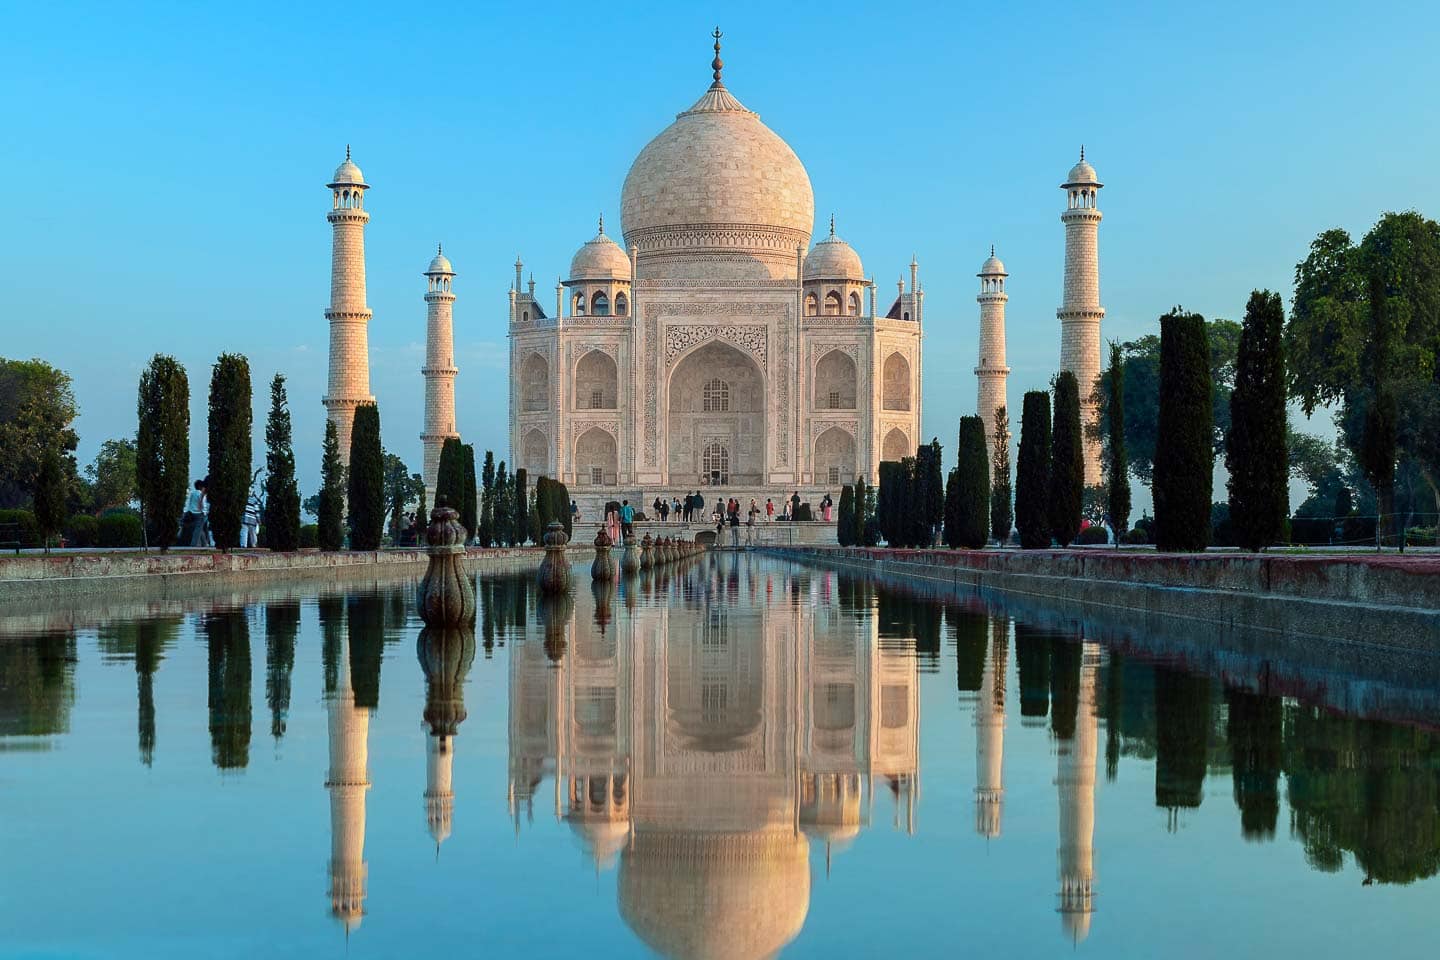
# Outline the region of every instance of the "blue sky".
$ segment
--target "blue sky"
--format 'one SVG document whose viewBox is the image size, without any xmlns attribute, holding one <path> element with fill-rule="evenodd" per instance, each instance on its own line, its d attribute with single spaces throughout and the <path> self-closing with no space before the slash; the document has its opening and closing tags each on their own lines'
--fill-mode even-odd
<svg viewBox="0 0 1440 960">
<path fill-rule="evenodd" d="M 818 232 L 831 212 L 885 292 L 917 253 L 926 292 L 924 430 L 953 450 L 956 421 L 975 406 L 976 271 L 993 241 L 1009 270 L 1010 400 L 1047 383 L 1057 364 L 1063 242 L 1060 183 L 1083 142 L 1103 181 L 1101 255 L 1106 338 L 1135 338 L 1173 305 L 1238 319 L 1252 287 L 1291 291 L 1292 270 L 1317 231 L 1338 225 L 1360 234 L 1388 208 L 1440 213 L 1437 22 L 1429 4 L 1087 4 L 1080 20 L 1074 4 L 719 4 L 456 5 L 424 8 L 376 5 L 0 4 L 0 170 L 7 188 L 0 220 L 0 353 L 45 358 L 75 376 L 83 464 L 106 438 L 133 434 L 135 381 L 153 352 L 174 353 L 191 371 L 196 472 L 204 462 L 204 405 L 211 363 L 224 350 L 251 357 L 259 457 L 271 375 L 288 374 L 303 492 L 317 486 L 326 357 L 329 268 L 328 178 L 350 142 L 367 181 L 371 369 L 387 446 L 419 470 L 425 266 L 439 240 L 455 264 L 458 427 L 471 442 L 505 455 L 505 295 L 518 251 L 547 293 L 602 211 L 617 224 L 619 188 L 633 156 L 708 84 L 711 28 L 722 24 L 727 86 L 797 150 L 815 185 Z"/>
</svg>

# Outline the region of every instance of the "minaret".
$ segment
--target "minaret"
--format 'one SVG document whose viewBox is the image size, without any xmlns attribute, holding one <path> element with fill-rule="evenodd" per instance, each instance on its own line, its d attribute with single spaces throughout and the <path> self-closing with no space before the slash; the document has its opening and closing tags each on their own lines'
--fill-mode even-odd
<svg viewBox="0 0 1440 960">
<path fill-rule="evenodd" d="M 458 371 L 453 361 L 453 321 L 452 312 L 455 296 L 452 290 L 453 268 L 438 246 L 437 252 L 425 273 L 427 280 L 427 332 L 425 365 L 422 369 L 425 385 L 424 430 L 421 436 L 423 447 L 423 475 L 427 504 L 434 506 L 440 452 L 446 438 L 458 436 L 455 417 L 454 380 Z"/>
<path fill-rule="evenodd" d="M 976 738 L 976 762 L 975 815 L 976 832 L 987 838 L 1000 837 L 1003 803 L 1003 762 L 1005 711 L 1005 678 L 1008 655 L 1008 623 L 1004 617 L 992 618 L 992 636 L 990 653 L 984 669 L 975 714 Z"/>
<path fill-rule="evenodd" d="M 1078 942 L 1088 935 L 1091 920 L 1094 872 L 1093 859 L 1094 799 L 1097 750 L 1096 682 L 1100 655 L 1097 643 L 1083 642 L 1082 647 L 1075 732 L 1073 738 L 1058 743 L 1057 778 L 1059 813 L 1059 832 L 1058 867 L 1060 883 L 1059 908 L 1064 929 L 1073 942 Z"/>
<path fill-rule="evenodd" d="M 1098 226 L 1102 217 L 1097 205 L 1098 192 L 1102 187 L 1092 166 L 1085 159 L 1082 145 L 1079 162 L 1071 169 L 1063 188 L 1067 193 L 1067 209 L 1062 215 L 1066 235 L 1063 304 L 1056 314 L 1061 323 L 1060 370 L 1073 372 L 1078 382 L 1081 405 L 1082 428 L 1096 420 L 1099 408 L 1091 400 L 1095 384 L 1101 372 L 1100 329 L 1105 312 L 1100 303 L 1098 249 Z M 1084 440 L 1084 484 L 1088 486 L 1100 485 L 1103 476 L 1099 442 L 1087 435 Z"/>
<path fill-rule="evenodd" d="M 361 404 L 375 402 L 369 387 L 368 324 L 372 315 L 367 306 L 364 248 L 364 228 L 370 217 L 363 207 L 364 194 L 368 187 L 359 168 L 352 162 L 347 144 L 345 161 L 338 167 L 329 186 L 332 191 L 332 209 L 326 217 L 333 227 L 331 304 L 325 315 L 330 324 L 328 391 L 323 401 L 329 418 L 336 424 L 341 462 L 348 466 L 350 441 L 355 408 Z"/>
<path fill-rule="evenodd" d="M 1008 295 L 1005 291 L 1006 273 L 1004 265 L 996 256 L 992 244 L 989 258 L 985 261 L 979 274 L 980 290 L 977 300 L 980 306 L 979 347 L 978 364 L 974 371 L 978 381 L 977 414 L 983 421 L 987 447 L 989 449 L 995 428 L 995 416 L 998 408 L 1007 406 L 1006 384 L 1009 371 L 1006 360 L 1005 313 Z"/>
<path fill-rule="evenodd" d="M 329 865 L 332 914 L 344 924 L 347 933 L 360 925 L 367 893 L 367 867 L 364 857 L 366 821 L 366 792 L 371 784 L 368 778 L 368 732 L 369 710 L 356 706 L 351 676 L 349 640 L 346 636 L 337 657 L 338 681 L 334 690 L 327 695 L 330 765 L 325 786 L 330 794 L 332 845 Z"/>
</svg>

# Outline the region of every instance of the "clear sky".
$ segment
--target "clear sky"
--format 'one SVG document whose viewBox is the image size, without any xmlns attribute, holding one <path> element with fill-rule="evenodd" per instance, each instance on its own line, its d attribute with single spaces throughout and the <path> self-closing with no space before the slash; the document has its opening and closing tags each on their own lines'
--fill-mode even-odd
<svg viewBox="0 0 1440 960">
<path fill-rule="evenodd" d="M 620 183 L 637 152 L 708 85 L 711 28 L 723 26 L 726 85 L 797 151 L 814 183 L 819 234 L 830 212 L 886 293 L 916 253 L 926 291 L 924 428 L 953 454 L 957 417 L 974 411 L 978 269 L 992 241 L 1009 269 L 1010 399 L 1046 384 L 1057 366 L 1064 198 L 1058 187 L 1083 144 L 1104 183 L 1100 235 L 1105 338 L 1129 339 L 1149 331 L 1172 305 L 1238 319 L 1252 287 L 1291 291 L 1293 268 L 1319 230 L 1340 225 L 1359 235 L 1388 208 L 1440 213 L 1438 16 L 1431 3 L 985 4 L 617 4 L 387 6 L 366 4 L 29 4 L 0 0 L 0 165 L 7 191 L 0 221 L 0 355 L 43 358 L 71 372 L 80 406 L 80 461 L 87 464 L 105 438 L 133 435 L 136 378 L 153 352 L 174 353 L 191 371 L 194 470 L 203 470 L 205 405 L 211 363 L 222 350 L 248 354 L 256 389 L 256 454 L 261 455 L 270 376 L 288 375 L 303 494 L 316 489 L 323 422 L 330 245 L 328 180 L 349 142 L 367 179 L 371 375 L 387 447 L 420 469 L 424 268 L 440 240 L 456 266 L 457 426 L 470 442 L 506 455 L 506 291 L 518 251 L 546 296 L 602 212 L 618 225 Z"/>
</svg>

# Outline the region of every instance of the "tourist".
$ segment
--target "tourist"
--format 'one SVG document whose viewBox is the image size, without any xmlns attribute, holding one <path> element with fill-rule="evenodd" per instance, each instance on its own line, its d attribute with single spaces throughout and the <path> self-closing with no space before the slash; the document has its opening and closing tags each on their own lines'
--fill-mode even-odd
<svg viewBox="0 0 1440 960">
<path fill-rule="evenodd" d="M 194 483 L 192 491 L 188 494 L 184 509 L 179 540 L 179 546 L 204 546 L 204 499 L 205 483 L 203 479 L 197 479 Z"/>
<path fill-rule="evenodd" d="M 697 520 L 704 516 L 705 501 L 703 497 L 697 489 L 693 496 L 693 515 Z"/>
<path fill-rule="evenodd" d="M 263 504 L 257 491 L 252 489 L 247 499 L 243 516 L 243 524 L 242 547 L 253 550 L 258 544 L 258 531 Z"/>
<path fill-rule="evenodd" d="M 681 503 L 679 498 L 672 498 L 671 511 L 678 521 L 681 515 Z"/>
<path fill-rule="evenodd" d="M 628 498 L 621 503 L 620 514 L 621 531 L 626 541 L 630 540 L 633 534 L 634 509 L 629 503 Z"/>
<path fill-rule="evenodd" d="M 657 496 L 652 503 L 652 508 L 655 512 L 656 517 L 663 523 L 666 519 L 667 511 L 667 505 L 663 499 Z"/>
<path fill-rule="evenodd" d="M 775 507 L 771 498 L 767 498 L 765 509 L 767 520 L 767 522 L 773 522 L 775 517 Z"/>
<path fill-rule="evenodd" d="M 792 520 L 798 519 L 800 505 L 801 501 L 797 490 L 792 495 L 790 499 L 790 516 Z"/>
<path fill-rule="evenodd" d="M 572 526 L 580 521 L 580 513 L 577 505 L 575 501 L 571 500 L 569 509 L 572 521 Z"/>
<path fill-rule="evenodd" d="M 749 505 L 747 525 L 753 527 L 756 523 L 757 517 L 759 513 L 759 508 L 754 498 L 752 498 Z"/>
<path fill-rule="evenodd" d="M 607 505 L 604 522 L 604 527 L 613 545 L 619 543 L 622 530 L 619 510 Z"/>
<path fill-rule="evenodd" d="M 827 492 L 821 502 L 821 507 L 823 520 L 828 523 L 832 521 L 832 514 L 833 502 L 830 496 Z"/>
</svg>

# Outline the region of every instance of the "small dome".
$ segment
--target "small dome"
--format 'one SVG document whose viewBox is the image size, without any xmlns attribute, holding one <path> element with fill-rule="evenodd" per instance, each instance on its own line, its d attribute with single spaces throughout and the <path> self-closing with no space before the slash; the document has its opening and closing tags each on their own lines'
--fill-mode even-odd
<svg viewBox="0 0 1440 960">
<path fill-rule="evenodd" d="M 990 276 L 1008 276 L 1003 262 L 995 255 L 993 246 L 992 245 L 990 255 L 984 262 L 979 273 L 977 276 L 985 277 Z"/>
<path fill-rule="evenodd" d="M 451 262 L 443 255 L 443 251 L 437 247 L 437 254 L 431 261 L 425 273 L 428 275 L 454 275 L 454 273 Z"/>
<path fill-rule="evenodd" d="M 346 158 L 335 171 L 332 182 L 327 186 L 334 187 L 353 185 L 366 186 L 361 169 L 351 161 L 349 147 L 347 144 Z"/>
<path fill-rule="evenodd" d="M 863 283 L 866 279 L 860 257 L 850 245 L 835 234 L 832 217 L 829 236 L 815 245 L 805 259 L 803 272 L 805 280 L 849 280 Z"/>
<path fill-rule="evenodd" d="M 599 231 L 595 237 L 584 244 L 571 260 L 570 280 L 631 280 L 631 262 L 623 249 L 604 233 L 601 217 Z"/>
<path fill-rule="evenodd" d="M 1066 182 L 1062 185 L 1063 189 L 1073 186 L 1103 186 L 1098 179 L 1095 169 L 1085 160 L 1083 147 L 1082 146 L 1079 162 L 1069 170 Z"/>
</svg>

